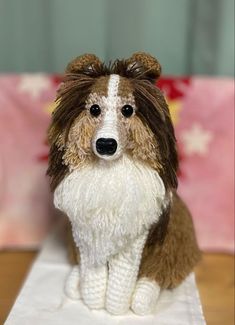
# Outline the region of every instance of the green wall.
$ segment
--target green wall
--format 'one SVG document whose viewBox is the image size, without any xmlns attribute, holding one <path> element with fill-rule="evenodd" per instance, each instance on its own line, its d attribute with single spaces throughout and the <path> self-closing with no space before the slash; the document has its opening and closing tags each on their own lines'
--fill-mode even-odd
<svg viewBox="0 0 235 325">
<path fill-rule="evenodd" d="M 123 57 L 129 56 L 132 52 L 140 50 L 152 53 L 157 56 L 163 67 L 164 73 L 183 74 L 187 73 L 187 56 L 186 51 L 187 47 L 186 43 L 187 41 L 188 19 L 189 5 L 188 0 L 179 0 L 175 1 L 169 0 L 149 0 L 145 1 L 141 0 L 120 0 L 118 1 L 111 1 L 109 20 L 109 46 L 107 50 L 108 57 L 113 59 L 117 56 Z"/>
<path fill-rule="evenodd" d="M 233 0 L 0 0 L 0 72 L 32 72 L 36 71 L 61 72 L 69 60 L 73 57 L 86 52 L 96 53 L 100 58 L 107 61 L 119 57 L 128 57 L 132 52 L 140 50 L 150 52 L 158 58 L 162 65 L 165 74 L 187 74 L 194 73 L 207 74 L 234 75 L 234 27 Z"/>
</svg>

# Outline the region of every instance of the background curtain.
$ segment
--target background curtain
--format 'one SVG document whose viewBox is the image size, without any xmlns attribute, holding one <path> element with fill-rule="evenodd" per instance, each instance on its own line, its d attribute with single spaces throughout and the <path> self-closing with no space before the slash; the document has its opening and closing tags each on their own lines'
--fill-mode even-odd
<svg viewBox="0 0 235 325">
<path fill-rule="evenodd" d="M 0 0 L 0 72 L 34 72 L 38 71 L 53 72 L 62 72 L 66 64 L 71 58 L 86 52 L 96 53 L 101 59 L 108 61 L 117 57 L 128 57 L 132 52 L 141 50 L 149 52 L 157 57 L 161 63 L 165 74 L 189 74 L 234 75 L 234 0 L 97 0 Z"/>
</svg>

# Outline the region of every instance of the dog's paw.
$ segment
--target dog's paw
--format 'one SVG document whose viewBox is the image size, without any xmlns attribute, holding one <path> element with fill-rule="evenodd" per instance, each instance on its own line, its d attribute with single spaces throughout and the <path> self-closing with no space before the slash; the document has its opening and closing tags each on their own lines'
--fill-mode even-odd
<svg viewBox="0 0 235 325">
<path fill-rule="evenodd" d="M 108 275 L 107 272 L 107 268 L 106 266 L 102 266 L 102 267 L 94 269 L 90 269 L 86 271 L 84 275 L 81 279 L 80 288 L 82 298 L 85 304 L 91 309 L 100 309 L 104 308 L 105 304 L 105 298 L 107 282 Z"/>
<path fill-rule="evenodd" d="M 142 278 L 137 281 L 136 287 L 134 293 L 132 297 L 132 301 L 131 308 L 135 314 L 143 316 L 146 315 L 151 314 L 154 310 L 155 309 L 160 292 L 160 288 L 158 284 L 154 281 L 152 281 L 146 278 Z"/>
<path fill-rule="evenodd" d="M 108 312 L 113 315 L 122 315 L 126 313 L 129 309 L 130 305 L 130 299 L 128 299 L 129 293 L 128 295 L 128 290 L 124 290 L 129 288 L 128 287 L 121 290 L 118 281 L 117 283 L 113 282 L 112 287 L 110 285 L 107 289 L 106 296 L 106 303 L 105 307 Z"/>
<path fill-rule="evenodd" d="M 77 265 L 72 268 L 72 269 L 66 280 L 65 284 L 64 291 L 67 297 L 71 298 L 69 299 L 77 300 L 81 298 L 80 296 L 79 287 L 79 281 L 80 275 L 79 268 Z"/>
</svg>

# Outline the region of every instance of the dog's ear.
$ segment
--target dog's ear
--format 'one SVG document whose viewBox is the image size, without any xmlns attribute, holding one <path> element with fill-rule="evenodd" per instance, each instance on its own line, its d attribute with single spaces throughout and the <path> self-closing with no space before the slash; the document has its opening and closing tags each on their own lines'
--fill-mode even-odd
<svg viewBox="0 0 235 325">
<path fill-rule="evenodd" d="M 91 70 L 91 69 L 99 67 L 102 64 L 99 58 L 93 54 L 86 54 L 79 56 L 74 59 L 68 64 L 66 68 L 65 73 L 81 73 L 85 71 Z"/>
<path fill-rule="evenodd" d="M 149 80 L 153 82 L 154 82 L 160 77 L 161 73 L 161 66 L 156 58 L 147 53 L 141 52 L 135 52 L 128 60 L 127 58 L 128 67 L 130 70 L 132 69 L 137 71 L 139 75 L 140 76 Z"/>
</svg>

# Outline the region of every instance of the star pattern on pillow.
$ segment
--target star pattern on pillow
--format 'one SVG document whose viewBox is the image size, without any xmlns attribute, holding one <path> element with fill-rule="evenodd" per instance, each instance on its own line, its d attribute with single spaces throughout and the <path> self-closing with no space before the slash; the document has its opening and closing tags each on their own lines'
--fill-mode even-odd
<svg viewBox="0 0 235 325">
<path fill-rule="evenodd" d="M 31 74 L 24 74 L 20 79 L 20 81 L 18 87 L 18 91 L 21 93 L 27 94 L 33 99 L 38 99 L 45 90 L 50 89 L 51 83 L 50 79 L 45 75 L 41 74 L 29 75 Z"/>
<path fill-rule="evenodd" d="M 196 123 L 191 126 L 191 128 L 186 130 L 182 132 L 181 137 L 181 139 L 183 143 L 183 147 L 185 154 L 189 156 L 194 154 L 198 154 L 199 155 L 204 156 L 208 153 L 209 147 L 210 144 L 213 138 L 213 135 L 211 131 L 205 129 L 199 124 Z"/>
</svg>

